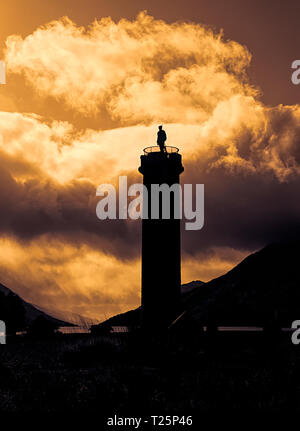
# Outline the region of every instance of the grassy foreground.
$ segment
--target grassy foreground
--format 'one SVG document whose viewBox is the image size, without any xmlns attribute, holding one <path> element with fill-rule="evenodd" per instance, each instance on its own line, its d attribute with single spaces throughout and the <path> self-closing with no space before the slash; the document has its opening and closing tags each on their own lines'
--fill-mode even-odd
<svg viewBox="0 0 300 431">
<path fill-rule="evenodd" d="M 300 408 L 300 347 L 293 345 L 287 333 L 274 341 L 263 334 L 216 334 L 208 339 L 206 335 L 154 341 L 144 341 L 139 335 L 105 336 L 92 336 L 88 334 L 55 336 L 44 340 L 17 338 L 0 347 L 0 412 L 56 412 L 60 411 L 89 412 L 96 411 L 104 417 L 122 411 L 154 414 L 158 412 L 168 414 L 189 414 L 210 410 L 239 408 L 256 409 L 271 409 Z"/>
</svg>

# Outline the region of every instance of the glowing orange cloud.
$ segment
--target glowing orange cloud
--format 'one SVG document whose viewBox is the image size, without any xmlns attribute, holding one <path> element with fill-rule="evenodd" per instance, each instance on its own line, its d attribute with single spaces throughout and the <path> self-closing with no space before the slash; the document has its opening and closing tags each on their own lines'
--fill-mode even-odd
<svg viewBox="0 0 300 431">
<path fill-rule="evenodd" d="M 245 48 L 233 41 L 225 42 L 220 35 L 215 34 L 201 25 L 181 23 L 169 24 L 156 20 L 142 11 L 135 21 L 122 20 L 115 24 L 109 17 L 93 23 L 87 30 L 77 26 L 67 18 L 52 22 L 38 29 L 24 40 L 19 36 L 10 36 L 7 41 L 6 59 L 8 70 L 14 73 L 23 73 L 34 88 L 42 94 L 62 99 L 71 107 L 89 115 L 96 112 L 103 104 L 112 115 L 117 117 L 124 122 L 148 122 L 155 121 L 193 123 L 205 120 L 218 103 L 236 94 L 253 95 L 257 92 L 247 84 L 246 69 L 249 64 L 251 56 Z"/>
</svg>

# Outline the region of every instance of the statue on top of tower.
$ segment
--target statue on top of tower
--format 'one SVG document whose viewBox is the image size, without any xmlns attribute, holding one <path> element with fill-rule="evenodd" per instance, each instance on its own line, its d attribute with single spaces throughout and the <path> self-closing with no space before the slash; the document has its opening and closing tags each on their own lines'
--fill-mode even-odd
<svg viewBox="0 0 300 431">
<path fill-rule="evenodd" d="M 157 133 L 157 144 L 159 145 L 161 153 L 165 153 L 167 152 L 165 144 L 165 142 L 167 138 L 166 132 L 162 129 L 162 125 L 158 126 L 159 130 Z"/>
</svg>

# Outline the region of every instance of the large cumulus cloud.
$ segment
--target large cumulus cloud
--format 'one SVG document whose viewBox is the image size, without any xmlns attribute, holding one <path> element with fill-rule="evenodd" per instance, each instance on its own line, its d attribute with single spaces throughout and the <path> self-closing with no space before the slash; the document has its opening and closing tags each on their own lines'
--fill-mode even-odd
<svg viewBox="0 0 300 431">
<path fill-rule="evenodd" d="M 145 13 L 140 13 L 135 21 L 122 20 L 115 24 L 109 17 L 96 21 L 87 29 L 77 26 L 67 18 L 52 22 L 38 29 L 32 34 L 24 39 L 19 36 L 10 36 L 7 41 L 6 61 L 11 72 L 24 74 L 29 82 L 43 95 L 51 96 L 64 100 L 66 104 L 88 115 L 97 112 L 103 104 L 112 115 L 117 117 L 123 122 L 138 122 L 142 123 L 154 121 L 195 123 L 207 119 L 217 104 L 235 94 L 253 94 L 257 92 L 247 84 L 246 69 L 249 64 L 251 56 L 247 49 L 234 41 L 225 42 L 220 34 L 216 35 L 210 30 L 199 24 L 176 23 L 168 24 L 163 21 L 154 19 Z"/>
</svg>

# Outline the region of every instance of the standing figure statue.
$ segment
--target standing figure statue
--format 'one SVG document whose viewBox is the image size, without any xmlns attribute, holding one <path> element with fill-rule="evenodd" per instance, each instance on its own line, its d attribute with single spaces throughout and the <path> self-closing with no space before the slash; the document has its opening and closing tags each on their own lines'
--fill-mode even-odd
<svg viewBox="0 0 300 431">
<path fill-rule="evenodd" d="M 159 145 L 160 149 L 161 152 L 166 154 L 167 152 L 166 145 L 165 147 L 165 142 L 167 138 L 165 131 L 162 129 L 162 125 L 158 126 L 159 130 L 157 133 L 157 144 Z"/>
</svg>

